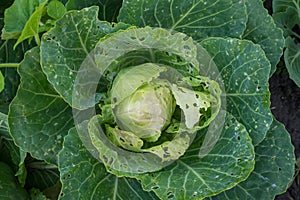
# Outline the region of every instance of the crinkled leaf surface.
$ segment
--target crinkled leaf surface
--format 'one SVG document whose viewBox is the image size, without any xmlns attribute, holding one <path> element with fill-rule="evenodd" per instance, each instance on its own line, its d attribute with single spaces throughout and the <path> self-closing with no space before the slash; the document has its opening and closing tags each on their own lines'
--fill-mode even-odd
<svg viewBox="0 0 300 200">
<path fill-rule="evenodd" d="M 257 44 L 261 45 L 261 46 L 265 53 L 271 64 L 271 69 L 270 74 L 274 73 L 276 69 L 276 66 L 280 59 L 284 45 L 284 40 L 283 35 L 281 30 L 277 27 L 272 18 L 267 12 L 267 11 L 263 6 L 263 2 L 260 0 L 248 0 L 244 2 L 246 3 L 248 17 L 247 26 L 242 38 L 250 40 Z"/>
<path fill-rule="evenodd" d="M 57 91 L 63 98 L 67 102 L 72 106 L 72 98 L 74 83 L 79 69 L 83 62 L 92 50 L 99 39 L 107 34 L 111 33 L 123 28 L 127 28 L 128 26 L 124 24 L 115 25 L 113 28 L 111 24 L 106 22 L 102 22 L 97 19 L 98 11 L 98 7 L 92 7 L 77 11 L 70 11 L 59 20 L 57 22 L 55 28 L 43 35 L 41 46 L 41 59 L 42 68 L 48 79 Z"/>
<path fill-rule="evenodd" d="M 223 81 L 225 89 L 224 96 L 226 97 L 227 111 L 237 118 L 247 129 L 255 145 L 261 142 L 264 138 L 266 133 L 270 126 L 272 119 L 270 108 L 270 96 L 268 88 L 268 82 L 270 70 L 270 64 L 260 46 L 248 41 L 236 39 L 210 38 L 201 42 L 201 44 L 210 54 L 219 69 L 220 77 Z"/>
<path fill-rule="evenodd" d="M 230 188 L 236 185 L 237 183 L 246 179 L 254 167 L 254 148 L 251 142 L 251 140 L 244 126 L 237 121 L 229 114 L 228 114 L 225 121 L 225 125 L 218 141 L 211 152 L 204 157 L 199 157 L 199 148 L 203 141 L 205 134 L 201 133 L 198 136 L 187 151 L 185 155 L 171 165 L 158 172 L 150 173 L 138 176 L 137 177 L 142 183 L 144 189 L 148 191 L 152 190 L 162 199 L 201 199 L 208 196 L 211 196 Z"/>
<path fill-rule="evenodd" d="M 237 186 L 230 190 L 224 192 L 217 196 L 211 199 L 229 200 L 234 199 L 274 199 L 276 195 L 280 194 L 286 190 L 290 181 L 291 181 L 294 174 L 294 165 L 295 163 L 294 150 L 289 134 L 286 130 L 282 124 L 275 120 L 274 120 L 269 131 L 267 133 L 266 137 L 259 145 L 255 147 L 255 168 L 247 180 L 238 184 Z"/>
<path fill-rule="evenodd" d="M 174 30 L 185 33 L 197 40 L 210 36 L 218 36 L 241 37 L 246 25 L 247 18 L 246 13 L 246 9 L 244 1 L 236 0 L 219 1 L 217 0 L 211 1 L 203 0 L 205 1 L 185 0 L 184 3 L 180 0 L 168 0 L 163 1 L 157 0 L 125 0 L 123 4 L 118 17 L 119 21 L 140 26 L 144 26 L 161 27 Z"/>
<path fill-rule="evenodd" d="M 31 1 L 25 0 L 15 0 L 11 7 L 10 7 L 5 11 L 5 15 L 4 19 L 5 25 L 2 34 L 2 39 L 17 39 L 21 33 L 26 23 L 36 8 L 40 4 L 41 0 L 29 0 Z"/>
<path fill-rule="evenodd" d="M 143 191 L 139 182 L 134 179 L 125 178 L 119 178 L 107 172 L 103 164 L 101 163 L 92 156 L 82 143 L 75 128 L 71 128 L 69 133 L 65 138 L 64 146 L 62 150 L 59 154 L 59 169 L 61 173 L 62 189 L 60 196 L 61 199 L 133 199 L 138 199 L 142 200 L 153 199 L 158 199 L 154 194 Z"/>
<path fill-rule="evenodd" d="M 19 72 L 21 77 L 21 84 L 16 96 L 10 106 L 9 119 L 9 124 L 10 130 L 16 144 L 23 150 L 31 153 L 31 155 L 39 159 L 43 160 L 56 165 L 57 154 L 62 146 L 63 136 L 67 134 L 68 129 L 73 126 L 73 122 L 71 109 L 55 91 L 47 80 L 41 69 L 39 62 L 39 48 L 34 48 L 27 53 L 19 68 Z"/>
<path fill-rule="evenodd" d="M 112 21 L 116 21 L 117 16 L 119 12 L 119 10 L 122 4 L 122 0 L 69 0 L 66 5 L 67 9 L 69 10 L 73 10 L 77 9 L 78 10 L 87 7 L 95 5 L 99 6 L 100 11 L 99 12 L 99 19 L 102 20 L 112 22 Z"/>
<path fill-rule="evenodd" d="M 6 164 L 2 162 L 0 162 L 0 198 L 4 200 L 17 199 L 22 199 L 26 200 L 30 198 L 29 197 L 25 189 L 20 186 L 17 181 L 11 168 Z"/>
<path fill-rule="evenodd" d="M 296 44 L 294 40 L 290 37 L 289 36 L 286 40 L 286 45 L 287 47 L 284 53 L 284 59 L 287 69 L 289 73 L 290 78 L 300 87 L 300 43 Z"/>
</svg>

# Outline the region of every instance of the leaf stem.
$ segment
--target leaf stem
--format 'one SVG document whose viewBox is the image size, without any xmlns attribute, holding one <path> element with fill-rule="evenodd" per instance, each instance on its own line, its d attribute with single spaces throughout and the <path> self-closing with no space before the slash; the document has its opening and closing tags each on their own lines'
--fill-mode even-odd
<svg viewBox="0 0 300 200">
<path fill-rule="evenodd" d="M 20 63 L 0 63 L 0 68 L 4 68 L 9 67 L 7 68 L 19 67 Z"/>
<path fill-rule="evenodd" d="M 37 44 L 39 47 L 41 45 L 41 41 L 39 37 L 39 34 L 35 34 L 34 37 Z"/>
</svg>

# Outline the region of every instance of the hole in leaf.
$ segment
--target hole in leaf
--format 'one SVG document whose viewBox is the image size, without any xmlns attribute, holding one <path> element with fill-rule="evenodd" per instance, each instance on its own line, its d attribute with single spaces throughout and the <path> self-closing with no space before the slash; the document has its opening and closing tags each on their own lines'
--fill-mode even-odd
<svg viewBox="0 0 300 200">
<path fill-rule="evenodd" d="M 237 138 L 237 140 L 240 140 L 241 139 L 239 135 Z"/>
<path fill-rule="evenodd" d="M 283 169 L 279 167 L 278 170 L 281 171 Z"/>
<path fill-rule="evenodd" d="M 159 186 L 154 186 L 150 188 L 153 190 L 159 189 Z"/>
<path fill-rule="evenodd" d="M 121 142 L 125 143 L 125 141 L 121 136 L 120 138 Z"/>
</svg>

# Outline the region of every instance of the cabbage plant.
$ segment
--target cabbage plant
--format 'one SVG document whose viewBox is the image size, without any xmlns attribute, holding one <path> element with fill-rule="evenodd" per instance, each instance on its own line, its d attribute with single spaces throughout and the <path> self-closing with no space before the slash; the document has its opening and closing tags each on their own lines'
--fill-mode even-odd
<svg viewBox="0 0 300 200">
<path fill-rule="evenodd" d="M 280 58 L 284 42 L 282 31 L 275 24 L 259 0 L 242 1 L 238 0 L 225 1 L 165 0 L 144 1 L 140 0 L 108 1 L 34 1 L 30 3 L 17 0 L 5 12 L 2 39 L 17 39 L 14 48 L 18 49 L 24 40 L 35 40 L 36 44 L 22 49 L 27 50 L 17 72 L 20 76 L 20 84 L 7 112 L 1 109 L 0 133 L 19 154 L 13 161 L 17 169 L 18 181 L 14 179 L 12 171 L 5 180 L 0 176 L 0 183 L 6 183 L 0 189 L 7 192 L 9 183 L 17 194 L 26 198 L 38 195 L 50 198 L 53 188 L 59 191 L 58 199 L 272 199 L 286 190 L 293 176 L 295 159 L 289 135 L 282 124 L 274 119 L 270 110 L 270 94 L 268 88 L 268 80 Z M 39 177 L 45 184 L 28 184 L 28 180 L 36 181 L 24 165 L 34 158 L 43 163 L 38 165 Z M 14 26 L 12 16 L 19 9 L 29 15 L 19 26 Z M 8 167 L 0 158 L 0 170 Z M 10 199 L 13 193 L 2 193 Z M 26 165 L 35 167 L 37 161 Z M 8 74 L 4 73 L 4 79 L 8 80 Z M 22 10 L 25 3 L 29 9 Z M 29 193 L 23 189 L 33 188 Z"/>
</svg>

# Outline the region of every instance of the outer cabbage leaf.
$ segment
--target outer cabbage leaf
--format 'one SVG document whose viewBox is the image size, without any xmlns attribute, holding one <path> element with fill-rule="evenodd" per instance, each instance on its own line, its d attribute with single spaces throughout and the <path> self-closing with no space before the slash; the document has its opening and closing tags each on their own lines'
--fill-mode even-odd
<svg viewBox="0 0 300 200">
<path fill-rule="evenodd" d="M 14 174 L 10 167 L 6 164 L 2 162 L 0 162 L 0 186 L 1 184 L 0 191 L 0 198 L 5 200 L 14 199 L 21 199 L 28 200 L 29 198 L 28 194 L 25 189 L 20 186 L 14 176 Z"/>
<path fill-rule="evenodd" d="M 41 69 L 39 61 L 40 54 L 38 48 L 34 48 L 27 53 L 18 70 L 21 77 L 21 84 L 16 96 L 10 105 L 10 109 L 8 118 L 11 134 L 16 144 L 23 150 L 31 153 L 32 156 L 56 165 L 57 157 L 56 156 L 58 152 L 62 147 L 63 136 L 67 134 L 68 129 L 73 126 L 73 121 L 71 109 L 55 91 L 48 81 Z"/>
<path fill-rule="evenodd" d="M 216 0 L 212 1 L 187 0 L 183 2 L 180 0 L 170 0 L 166 1 L 154 0 L 151 1 L 147 0 L 125 0 L 123 4 L 118 17 L 119 21 L 140 26 L 145 26 L 160 27 L 174 30 L 185 33 L 198 41 L 209 36 L 218 36 L 241 37 L 245 29 L 247 19 L 244 1 L 236 0 L 220 1 Z"/>
<path fill-rule="evenodd" d="M 251 140 L 244 126 L 237 121 L 229 114 L 227 114 L 224 127 L 220 137 L 213 149 L 204 157 L 199 156 L 200 151 L 199 150 L 205 136 L 205 131 L 198 134 L 198 136 L 184 155 L 178 160 L 160 171 L 136 176 L 137 180 L 141 180 L 143 188 L 147 191 L 154 191 L 159 198 L 164 199 L 201 199 L 205 197 L 214 195 L 232 187 L 238 183 L 246 179 L 254 167 L 254 148 L 251 142 Z M 220 126 L 220 124 L 215 125 Z"/>
<path fill-rule="evenodd" d="M 119 178 L 107 172 L 103 164 L 94 158 L 82 143 L 75 128 L 71 128 L 69 133 L 65 138 L 64 146 L 62 150 L 59 154 L 59 169 L 61 173 L 62 190 L 60 194 L 60 199 L 133 199 L 148 200 L 158 199 L 153 193 L 145 192 L 141 187 L 139 182 L 134 179 L 125 178 Z"/>
<path fill-rule="evenodd" d="M 246 181 L 239 183 L 236 187 L 221 194 L 215 197 L 210 198 L 213 199 L 218 199 L 222 200 L 227 199 L 229 200 L 234 199 L 274 199 L 276 195 L 284 192 L 287 188 L 290 181 L 291 181 L 294 174 L 294 162 L 295 164 L 294 150 L 289 134 L 281 123 L 275 120 L 274 120 L 264 140 L 260 144 L 255 147 L 255 168 L 254 170 Z"/>
<path fill-rule="evenodd" d="M 294 40 L 290 37 L 289 36 L 286 40 L 286 45 L 287 47 L 284 53 L 284 59 L 287 69 L 289 73 L 290 78 L 296 83 L 299 88 L 300 86 L 300 43 L 296 44 Z"/>
<path fill-rule="evenodd" d="M 263 140 L 272 121 L 272 117 L 270 109 L 270 96 L 268 88 L 268 81 L 270 70 L 270 64 L 260 46 L 256 45 L 249 41 L 235 39 L 213 38 L 209 38 L 202 41 L 201 44 L 211 55 L 219 70 L 220 76 L 224 83 L 225 91 L 223 94 L 226 98 L 227 104 L 227 111 L 237 118 L 247 129 L 255 145 L 259 143 Z"/>
<path fill-rule="evenodd" d="M 49 81 L 66 102 L 72 105 L 72 98 L 74 83 L 79 69 L 86 58 L 89 58 L 89 54 L 100 38 L 108 34 L 123 28 L 127 28 L 128 26 L 124 24 L 120 24 L 113 26 L 106 22 L 102 22 L 97 19 L 98 9 L 97 7 L 90 7 L 80 11 L 71 11 L 64 15 L 61 19 L 57 21 L 55 27 L 43 35 L 41 45 L 41 62 L 42 68 Z"/>
<path fill-rule="evenodd" d="M 112 21 L 116 21 L 117 16 L 119 12 L 119 10 L 122 4 L 122 0 L 69 0 L 66 5 L 67 9 L 70 10 L 77 9 L 77 10 L 85 8 L 91 6 L 95 5 L 99 6 L 100 11 L 99 14 L 99 19 L 102 20 L 112 22 Z"/>
<path fill-rule="evenodd" d="M 248 20 L 246 29 L 243 35 L 243 39 L 247 39 L 252 41 L 255 43 L 260 45 L 264 51 L 271 64 L 271 69 L 270 74 L 273 74 L 275 72 L 277 63 L 278 63 L 282 54 L 283 49 L 284 45 L 284 40 L 283 35 L 281 29 L 277 27 L 273 20 L 273 18 L 269 15 L 267 11 L 263 6 L 263 2 L 260 0 L 247 0 L 245 2 L 247 9 Z"/>
</svg>

